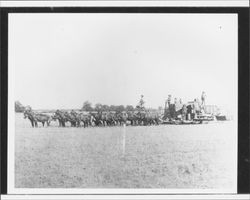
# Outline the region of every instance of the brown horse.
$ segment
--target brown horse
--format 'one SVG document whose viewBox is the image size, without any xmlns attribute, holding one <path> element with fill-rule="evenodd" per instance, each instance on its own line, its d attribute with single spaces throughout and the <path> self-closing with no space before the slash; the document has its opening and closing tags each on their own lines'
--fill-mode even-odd
<svg viewBox="0 0 250 200">
<path fill-rule="evenodd" d="M 28 118 L 30 120 L 32 127 L 38 127 L 38 122 L 41 122 L 44 128 L 44 126 L 45 122 L 47 125 L 48 126 L 49 126 L 52 119 L 49 115 L 38 113 L 36 113 L 30 110 L 25 110 L 24 113 L 24 118 Z"/>
<path fill-rule="evenodd" d="M 28 118 L 30 120 L 32 127 L 37 127 L 38 125 L 35 117 L 33 112 L 30 110 L 25 110 L 23 114 L 24 114 L 24 119 Z"/>
<path fill-rule="evenodd" d="M 49 115 L 39 113 L 35 113 L 35 118 L 37 122 L 41 122 L 44 128 L 44 125 L 46 122 L 47 126 L 49 126 L 52 119 Z"/>
</svg>

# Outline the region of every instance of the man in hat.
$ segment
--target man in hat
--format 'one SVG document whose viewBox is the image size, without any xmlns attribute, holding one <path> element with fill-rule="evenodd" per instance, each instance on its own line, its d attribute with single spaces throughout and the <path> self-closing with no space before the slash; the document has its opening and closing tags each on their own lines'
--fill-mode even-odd
<svg viewBox="0 0 250 200">
<path fill-rule="evenodd" d="M 204 91 L 203 90 L 201 97 L 201 102 L 202 100 L 201 105 L 204 109 L 205 105 L 206 95 Z"/>
</svg>

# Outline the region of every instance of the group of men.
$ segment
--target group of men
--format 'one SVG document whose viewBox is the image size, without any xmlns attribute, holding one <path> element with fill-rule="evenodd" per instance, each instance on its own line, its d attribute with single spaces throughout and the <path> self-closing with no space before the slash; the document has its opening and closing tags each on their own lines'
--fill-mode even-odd
<svg viewBox="0 0 250 200">
<path fill-rule="evenodd" d="M 201 97 L 201 104 L 198 98 L 194 99 L 194 101 L 186 104 L 183 104 L 182 99 L 177 100 L 177 98 L 174 99 L 174 103 L 172 103 L 172 96 L 170 95 L 168 95 L 168 99 L 166 101 L 165 105 L 165 109 L 164 118 L 170 120 L 177 120 L 175 119 L 184 120 L 194 120 L 197 116 L 199 114 L 203 112 L 204 112 L 206 103 L 206 95 L 204 91 L 203 90 Z"/>
</svg>

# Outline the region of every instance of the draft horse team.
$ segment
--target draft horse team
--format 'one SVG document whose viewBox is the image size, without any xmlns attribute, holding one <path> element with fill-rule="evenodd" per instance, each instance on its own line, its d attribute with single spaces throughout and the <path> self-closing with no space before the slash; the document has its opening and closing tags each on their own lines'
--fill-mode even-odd
<svg viewBox="0 0 250 200">
<path fill-rule="evenodd" d="M 101 126 L 113 126 L 126 124 L 135 125 L 157 125 L 162 121 L 162 116 L 158 113 L 151 113 L 147 111 L 130 111 L 116 112 L 112 111 L 106 112 L 77 112 L 73 110 L 71 112 L 59 110 L 56 110 L 52 115 L 40 113 L 35 112 L 31 110 L 24 110 L 24 118 L 28 118 L 30 120 L 32 127 L 38 127 L 38 122 L 48 126 L 50 125 L 51 121 L 58 121 L 59 127 L 66 127 L 67 122 L 72 127 L 78 127 Z"/>
<path fill-rule="evenodd" d="M 135 111 L 123 111 L 117 112 L 113 111 L 85 112 L 77 112 L 74 110 L 69 111 L 57 110 L 54 112 L 49 114 L 34 112 L 31 108 L 24 111 L 24 118 L 28 118 L 30 120 L 32 127 L 37 127 L 39 122 L 44 126 L 45 124 L 50 125 L 51 121 L 58 121 L 59 127 L 66 127 L 66 124 L 70 124 L 72 128 L 73 127 L 105 126 L 113 126 L 127 124 L 135 126 L 136 125 L 159 125 L 160 123 L 179 124 L 196 124 L 197 122 L 202 123 L 202 121 L 210 121 L 214 119 L 214 115 L 212 114 L 208 115 L 205 111 L 205 93 L 203 92 L 201 97 L 202 103 L 200 104 L 198 98 L 193 101 L 187 104 L 183 104 L 181 100 L 178 102 L 176 98 L 173 104 L 171 102 L 171 94 L 168 99 L 165 103 L 165 110 L 164 114 L 160 114 L 159 112 L 145 109 L 144 104 L 143 95 L 141 95 L 141 99 Z"/>
</svg>

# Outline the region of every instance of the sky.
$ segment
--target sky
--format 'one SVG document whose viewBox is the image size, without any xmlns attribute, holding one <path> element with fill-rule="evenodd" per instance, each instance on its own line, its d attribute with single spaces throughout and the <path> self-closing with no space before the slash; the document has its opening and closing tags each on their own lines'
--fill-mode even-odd
<svg viewBox="0 0 250 200">
<path fill-rule="evenodd" d="M 237 111 L 237 69 L 238 65 L 237 50 L 237 15 L 231 14 L 90 14 L 83 13 L 77 14 L 61 14 L 38 13 L 34 14 L 9 14 L 9 65 L 10 71 L 9 76 L 13 82 L 13 87 L 15 98 L 25 105 L 29 105 L 34 109 L 42 109 L 81 108 L 83 102 L 88 100 L 94 105 L 98 103 L 110 105 L 137 105 L 142 93 L 147 107 L 157 108 L 160 106 L 164 107 L 164 103 L 170 93 L 175 98 L 181 98 L 183 102 L 191 101 L 195 98 L 200 98 L 203 90 L 207 94 L 207 104 L 214 104 L 233 111 Z"/>
</svg>

